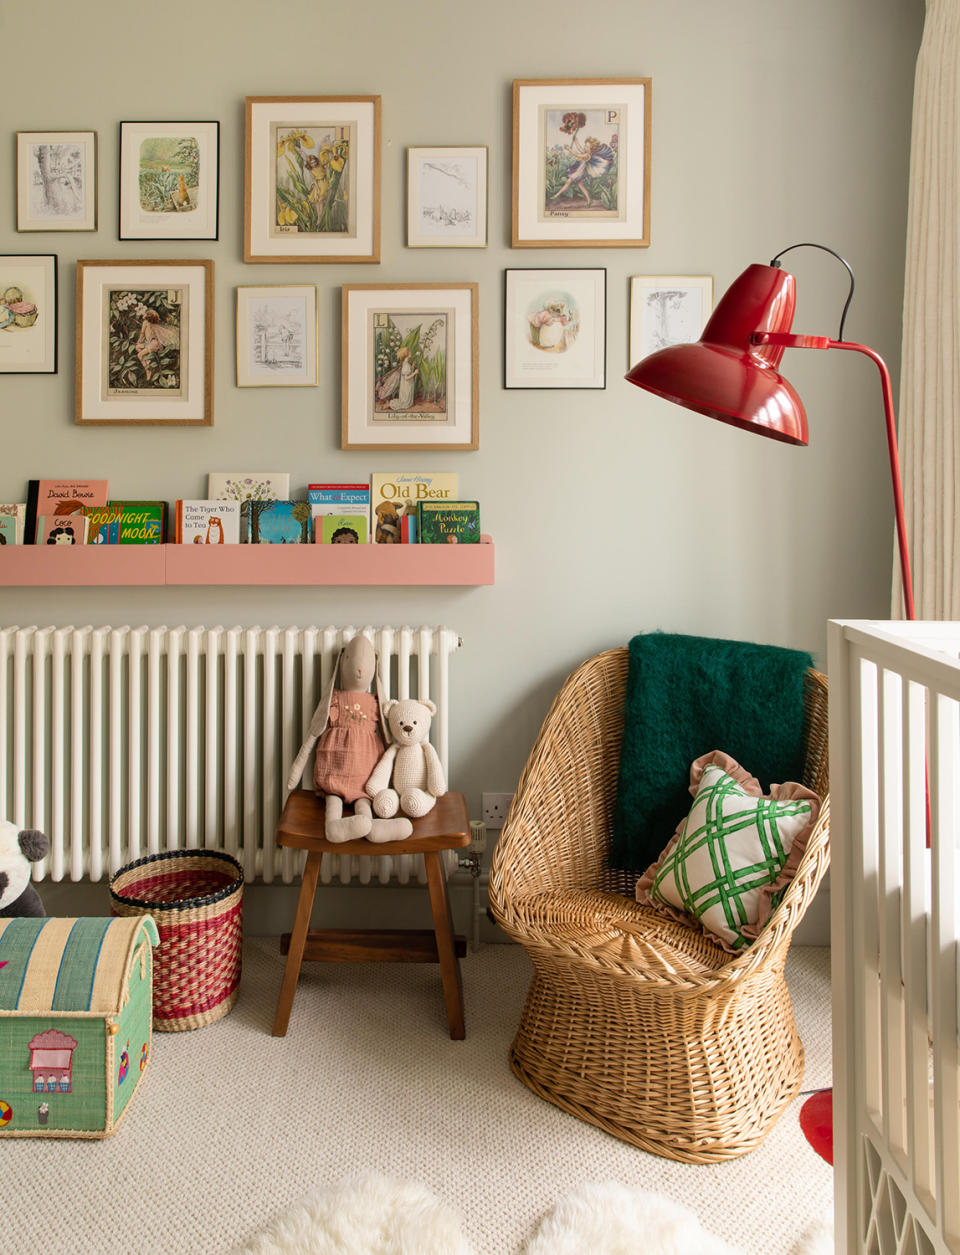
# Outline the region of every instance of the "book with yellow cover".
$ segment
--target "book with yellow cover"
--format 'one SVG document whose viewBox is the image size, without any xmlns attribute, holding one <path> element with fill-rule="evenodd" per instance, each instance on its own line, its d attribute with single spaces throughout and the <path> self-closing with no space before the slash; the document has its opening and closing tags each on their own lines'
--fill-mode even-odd
<svg viewBox="0 0 960 1255">
<path fill-rule="evenodd" d="M 396 471 L 372 473 L 371 478 L 370 509 L 370 524 L 373 543 L 402 543 L 402 517 L 406 514 L 416 517 L 418 504 L 423 501 L 445 501 L 457 499 L 459 475 L 455 472 L 432 472 Z"/>
</svg>

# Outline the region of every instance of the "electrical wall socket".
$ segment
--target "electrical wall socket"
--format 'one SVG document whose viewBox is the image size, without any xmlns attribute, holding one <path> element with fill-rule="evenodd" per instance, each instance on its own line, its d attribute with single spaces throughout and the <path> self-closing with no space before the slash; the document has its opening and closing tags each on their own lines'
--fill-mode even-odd
<svg viewBox="0 0 960 1255">
<path fill-rule="evenodd" d="M 483 821 L 487 828 L 496 829 L 501 829 L 506 819 L 507 814 L 513 795 L 509 793 L 492 793 L 483 792 L 482 797 L 482 815 Z"/>
</svg>

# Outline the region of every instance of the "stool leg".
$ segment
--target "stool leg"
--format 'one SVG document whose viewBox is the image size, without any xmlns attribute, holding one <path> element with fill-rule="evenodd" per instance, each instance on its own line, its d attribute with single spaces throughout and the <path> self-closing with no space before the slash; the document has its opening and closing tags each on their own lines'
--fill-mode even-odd
<svg viewBox="0 0 960 1255">
<path fill-rule="evenodd" d="M 461 972 L 454 944 L 453 927 L 445 876 L 440 853 L 435 850 L 424 854 L 440 969 L 451 1039 L 462 1040 L 465 1036 L 465 1030 Z"/>
<path fill-rule="evenodd" d="M 322 851 L 310 851 L 304 867 L 296 913 L 272 1030 L 272 1036 L 285 1036 L 292 1007 L 310 921 L 322 856 Z"/>
</svg>

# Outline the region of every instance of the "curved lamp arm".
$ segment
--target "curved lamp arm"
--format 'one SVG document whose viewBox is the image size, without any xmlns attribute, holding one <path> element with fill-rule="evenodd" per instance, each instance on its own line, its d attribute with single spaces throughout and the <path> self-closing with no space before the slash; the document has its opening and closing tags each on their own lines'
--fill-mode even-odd
<svg viewBox="0 0 960 1255">
<path fill-rule="evenodd" d="M 784 333 L 759 332 L 750 337 L 755 344 L 784 348 L 840 349 L 858 352 L 870 358 L 877 366 L 881 377 L 889 459 L 895 510 L 897 534 L 906 618 L 912 622 L 915 618 L 912 579 L 906 533 L 906 528 L 891 382 L 889 372 L 882 357 L 869 347 L 853 342 L 822 337 Z"/>
</svg>

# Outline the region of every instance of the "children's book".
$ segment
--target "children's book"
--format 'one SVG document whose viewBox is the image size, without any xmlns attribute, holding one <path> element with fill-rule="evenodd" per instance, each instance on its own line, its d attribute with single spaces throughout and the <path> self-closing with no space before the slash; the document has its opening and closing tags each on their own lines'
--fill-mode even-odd
<svg viewBox="0 0 960 1255">
<path fill-rule="evenodd" d="M 405 514 L 415 515 L 420 501 L 443 501 L 456 499 L 458 491 L 458 474 L 454 472 L 432 473 L 409 471 L 375 473 L 371 475 L 370 524 L 374 543 L 402 543 L 401 520 Z"/>
<path fill-rule="evenodd" d="M 240 531 L 242 543 L 263 544 L 292 544 L 309 543 L 311 514 L 309 502 L 303 501 L 258 501 L 248 500 L 241 503 L 241 517 Z"/>
<path fill-rule="evenodd" d="M 405 513 L 401 517 L 401 543 L 408 544 L 414 544 L 418 543 L 418 514 Z"/>
<path fill-rule="evenodd" d="M 40 515 L 69 514 L 77 512 L 85 506 L 106 504 L 108 488 L 108 480 L 74 480 L 70 479 L 56 480 L 28 480 L 24 535 L 25 543 L 34 543 L 37 535 L 37 521 Z"/>
<path fill-rule="evenodd" d="M 166 526 L 168 503 L 160 501 L 116 501 L 107 504 L 121 507 L 119 522 L 119 544 L 157 544 L 164 543 L 167 532 Z"/>
<path fill-rule="evenodd" d="M 4 543 L 11 544 L 24 544 L 24 530 L 26 507 L 25 503 L 17 503 L 15 504 L 0 504 L 0 524 L 4 530 L 4 535 L 8 537 Z M 14 538 L 10 540 L 8 526 L 3 520 L 13 519 L 13 528 Z"/>
<path fill-rule="evenodd" d="M 312 507 L 322 507 L 313 510 L 314 518 L 323 513 L 349 512 L 349 507 L 354 507 L 354 512 L 368 514 L 370 499 L 370 485 L 365 484 L 308 484 L 307 499 Z"/>
<path fill-rule="evenodd" d="M 120 522 L 123 511 L 121 503 L 108 503 L 102 506 L 86 506 L 83 511 L 89 522 L 87 540 L 87 544 L 120 544 Z"/>
<path fill-rule="evenodd" d="M 240 542 L 240 526 L 241 502 L 207 500 L 178 500 L 176 504 L 175 541 L 179 544 L 235 544 Z"/>
<path fill-rule="evenodd" d="M 42 515 L 37 517 L 36 544 L 57 545 L 80 545 L 86 543 L 89 524 L 88 518 L 82 513 L 67 515 Z"/>
<path fill-rule="evenodd" d="M 17 538 L 17 532 L 18 530 L 16 517 L 12 515 L 0 515 L 0 545 L 15 545 L 20 543 Z"/>
<path fill-rule="evenodd" d="M 479 503 L 475 501 L 427 502 L 421 501 L 418 506 L 419 522 L 419 543 L 426 544 L 451 543 L 480 543 L 480 531 Z"/>
<path fill-rule="evenodd" d="M 283 500 L 289 498 L 289 473 L 283 472 L 212 472 L 208 474 L 207 500 L 232 500 L 241 502 L 245 500 Z"/>
<path fill-rule="evenodd" d="M 367 514 L 332 514 L 320 516 L 315 520 L 316 539 L 319 543 L 346 544 L 367 544 Z"/>
</svg>

